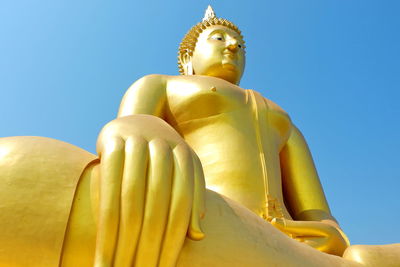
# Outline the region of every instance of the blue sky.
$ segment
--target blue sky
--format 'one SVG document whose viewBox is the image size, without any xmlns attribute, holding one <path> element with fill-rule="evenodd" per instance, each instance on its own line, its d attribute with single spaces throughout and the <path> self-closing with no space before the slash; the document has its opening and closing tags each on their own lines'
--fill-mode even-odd
<svg viewBox="0 0 400 267">
<path fill-rule="evenodd" d="M 257 90 L 284 108 L 304 134 L 309 144 L 332 211 L 353 244 L 380 244 L 400 242 L 399 220 L 400 154 L 400 109 L 398 104 L 400 84 L 400 39 L 399 35 L 400 21 L 398 14 L 400 1 L 343 0 L 221 1 L 164 1 L 158 0 L 136 1 L 29 1 L 16 1 L 1 1 L 0 9 L 0 136 L 28 135 L 47 136 L 65 141 L 94 152 L 97 135 L 104 124 L 115 118 L 121 98 L 130 84 L 142 76 L 153 73 L 177 75 L 176 58 L 177 46 L 188 29 L 200 20 L 208 4 L 212 4 L 218 16 L 230 19 L 242 30 L 247 45 L 247 67 L 240 86 Z"/>
</svg>

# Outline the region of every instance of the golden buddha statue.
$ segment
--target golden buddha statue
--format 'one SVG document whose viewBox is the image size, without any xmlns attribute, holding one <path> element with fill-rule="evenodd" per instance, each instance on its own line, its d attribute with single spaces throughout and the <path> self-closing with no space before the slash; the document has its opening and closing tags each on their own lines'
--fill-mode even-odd
<svg viewBox="0 0 400 267">
<path fill-rule="evenodd" d="M 217 17 L 209 6 L 203 20 L 189 31 L 180 45 L 178 63 L 181 76 L 154 75 L 145 76 L 132 85 L 123 98 L 117 119 L 107 124 L 100 133 L 97 144 L 98 157 L 61 141 L 37 137 L 0 138 L 0 178 L 4 185 L 0 190 L 0 266 L 255 266 L 373 266 L 377 263 L 385 267 L 399 260 L 400 245 L 372 246 L 349 246 L 349 241 L 330 212 L 310 153 L 304 138 L 283 109 L 255 91 L 238 87 L 245 65 L 245 45 L 240 31 L 233 23 Z"/>
</svg>

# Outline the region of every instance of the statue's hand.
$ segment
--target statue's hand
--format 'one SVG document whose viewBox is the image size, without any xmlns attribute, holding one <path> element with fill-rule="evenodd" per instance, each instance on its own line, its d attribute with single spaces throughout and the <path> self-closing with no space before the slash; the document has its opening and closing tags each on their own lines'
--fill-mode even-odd
<svg viewBox="0 0 400 267">
<path fill-rule="evenodd" d="M 97 150 L 100 157 L 100 185 L 98 219 L 98 230 L 96 244 L 95 266 L 163 266 L 174 266 L 178 257 L 186 235 L 193 240 L 201 240 L 204 236 L 200 226 L 200 219 L 204 214 L 204 202 L 205 186 L 202 168 L 199 158 L 178 133 L 164 121 L 156 117 L 148 115 L 133 115 L 116 119 L 105 126 L 98 137 Z"/>
<path fill-rule="evenodd" d="M 345 250 L 349 245 L 347 238 L 337 225 L 336 228 L 336 223 L 332 221 L 328 220 L 322 221 L 295 221 L 287 219 L 279 218 L 274 218 L 270 223 L 283 232 L 287 234 L 298 241 L 303 242 L 309 245 L 314 248 L 327 253 L 341 256 Z"/>
</svg>

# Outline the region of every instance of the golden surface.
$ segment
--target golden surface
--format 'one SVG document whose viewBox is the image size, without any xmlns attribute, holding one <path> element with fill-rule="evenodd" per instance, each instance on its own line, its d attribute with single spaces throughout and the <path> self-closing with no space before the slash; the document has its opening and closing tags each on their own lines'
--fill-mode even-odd
<svg viewBox="0 0 400 267">
<path fill-rule="evenodd" d="M 210 7 L 203 21 L 194 27 L 183 40 L 179 52 L 179 65 L 182 76 L 153 75 L 145 76 L 130 87 L 122 101 L 118 117 L 106 125 L 100 133 L 97 144 L 98 157 L 65 143 L 45 138 L 19 137 L 0 139 L 0 178 L 5 186 L 1 188 L 0 239 L 0 266 L 267 266 L 374 266 L 378 261 L 380 267 L 400 262 L 400 245 L 376 246 L 349 246 L 349 241 L 330 212 L 311 155 L 304 138 L 284 110 L 255 91 L 238 87 L 245 65 L 245 55 L 243 39 L 237 27 L 227 20 L 216 18 Z"/>
<path fill-rule="evenodd" d="M 60 255 L 62 251 L 63 242 L 72 203 L 79 178 L 86 165 L 95 158 L 95 156 L 79 148 L 63 142 L 47 138 L 37 137 L 11 137 L 7 138 L 0 138 L 0 179 L 2 183 L 0 187 L 0 266 L 57 266 L 60 260 Z"/>
</svg>

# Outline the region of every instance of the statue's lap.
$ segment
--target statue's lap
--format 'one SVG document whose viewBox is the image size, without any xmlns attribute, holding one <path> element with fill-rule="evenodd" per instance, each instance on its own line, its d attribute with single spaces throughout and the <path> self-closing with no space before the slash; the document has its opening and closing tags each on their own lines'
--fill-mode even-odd
<svg viewBox="0 0 400 267">
<path fill-rule="evenodd" d="M 1 203 L 10 203 L 10 205 L 2 206 L 0 211 L 0 248 L 0 265 L 15 266 L 57 266 L 61 258 L 62 266 L 92 266 L 95 244 L 96 229 L 90 196 L 91 185 L 97 174 L 95 164 L 88 165 L 96 156 L 69 144 L 48 138 L 28 137 L 14 137 L 12 138 L 0 138 L 0 178 L 6 186 L 2 186 L 3 191 L 13 190 L 12 194 L 2 192 Z M 265 264 L 276 264 L 280 266 L 358 266 L 352 262 L 339 257 L 326 254 L 291 239 L 241 205 L 208 189 L 206 195 L 207 214 L 202 223 L 206 238 L 201 241 L 186 240 L 178 262 L 178 266 L 265 266 Z M 85 171 L 81 174 L 86 165 Z"/>
<path fill-rule="evenodd" d="M 223 196 L 210 190 L 206 190 L 206 207 L 207 213 L 202 222 L 202 227 L 207 237 L 201 241 L 186 240 L 178 262 L 178 266 L 263 266 L 267 263 L 282 266 L 289 266 L 301 263 L 305 266 L 331 266 L 347 262 L 339 257 L 326 254 L 291 239 L 269 224 L 246 208 Z M 86 174 L 82 176 L 73 209 L 69 229 L 64 248 L 63 266 L 91 266 L 95 247 L 95 221 L 92 216 L 91 201 L 89 197 L 91 184 L 98 174 L 95 166 L 86 170 Z M 288 253 L 293 256 L 287 257 Z"/>
</svg>

